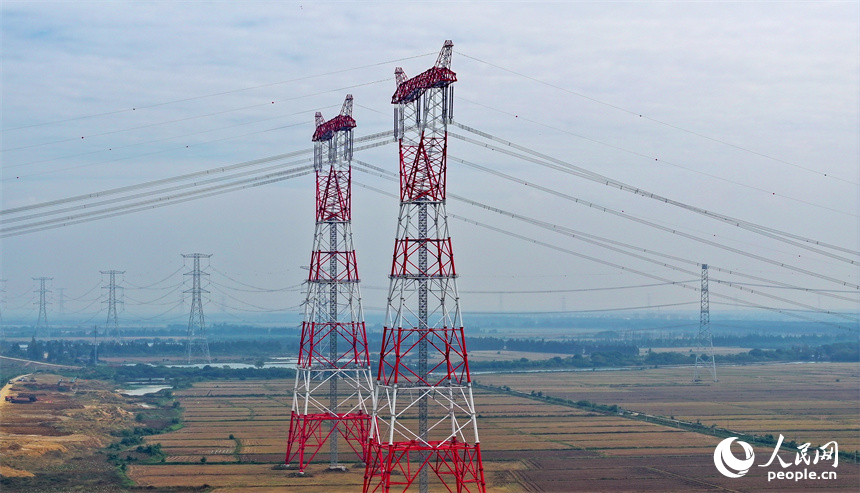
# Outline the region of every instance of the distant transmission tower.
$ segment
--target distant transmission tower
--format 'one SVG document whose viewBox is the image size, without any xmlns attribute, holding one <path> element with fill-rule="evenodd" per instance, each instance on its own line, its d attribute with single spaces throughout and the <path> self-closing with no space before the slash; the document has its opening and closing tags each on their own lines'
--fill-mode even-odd
<svg viewBox="0 0 860 493">
<path fill-rule="evenodd" d="M 117 289 L 121 292 L 123 288 L 116 285 L 116 274 L 122 274 L 126 271 L 110 270 L 100 272 L 109 276 L 109 280 L 108 285 L 103 287 L 108 292 L 107 300 L 102 303 L 107 303 L 108 307 L 107 314 L 107 319 L 103 336 L 118 339 L 120 335 L 119 331 L 117 311 L 116 307 L 117 303 L 123 304 L 123 301 L 117 299 Z"/>
<path fill-rule="evenodd" d="M 182 254 L 183 258 L 193 258 L 193 267 L 191 271 L 184 274 L 192 276 L 192 288 L 183 293 L 191 293 L 192 297 L 187 334 L 186 346 L 187 360 L 189 364 L 198 359 L 208 364 L 211 363 L 210 353 L 205 331 L 205 322 L 202 307 L 202 293 L 209 293 L 201 285 L 201 276 L 210 274 L 201 271 L 200 264 L 200 258 L 210 258 L 212 254 L 191 253 L 193 254 Z"/>
<path fill-rule="evenodd" d="M 65 288 L 55 288 L 58 293 L 57 300 L 57 317 L 61 320 L 65 318 L 65 293 L 64 295 Z"/>
<path fill-rule="evenodd" d="M 700 325 L 697 337 L 696 357 L 694 375 L 693 381 L 700 381 L 699 368 L 701 366 L 708 369 L 712 376 L 715 383 L 717 380 L 713 345 L 709 319 L 709 300 L 708 277 L 708 264 L 702 264 L 701 285 L 701 298 Z"/>
<path fill-rule="evenodd" d="M 98 365 L 98 344 L 97 340 L 98 334 L 98 329 L 97 325 L 93 325 L 93 336 L 92 359 L 92 365 Z"/>
<path fill-rule="evenodd" d="M 33 337 L 38 339 L 41 336 L 45 335 L 48 329 L 47 312 L 47 306 L 48 304 L 46 295 L 52 291 L 46 289 L 46 281 L 54 280 L 53 278 L 43 277 L 32 278 L 32 279 L 40 282 L 40 287 L 38 291 L 39 295 L 39 299 L 38 303 L 39 307 L 39 313 L 36 326 Z"/>
<path fill-rule="evenodd" d="M 294 392 L 285 465 L 298 467 L 301 474 L 327 441 L 329 445 L 329 469 L 340 469 L 338 443 L 342 438 L 362 462 L 366 462 L 370 400 L 373 387 L 359 284 L 359 279 L 351 226 L 351 167 L 354 120 L 352 116 L 353 98 L 347 95 L 340 114 L 327 122 L 316 112 L 316 129 L 313 135 L 316 178 L 316 222 L 298 364 Z"/>
<path fill-rule="evenodd" d="M 367 492 L 405 491 L 417 483 L 420 492 L 436 491 L 465 492 L 485 492 L 486 488 L 477 428 L 477 414 L 475 410 L 458 295 L 451 240 L 448 229 L 446 207 L 447 125 L 451 118 L 453 96 L 451 84 L 458 79 L 450 67 L 453 43 L 446 41 L 433 68 L 411 79 L 398 67 L 396 71 L 397 88 L 391 102 L 395 105 L 395 132 L 399 142 L 400 170 L 400 209 L 390 279 L 390 285 L 379 367 L 374 392 L 370 442 L 370 459 L 366 468 L 363 490 Z"/>
</svg>

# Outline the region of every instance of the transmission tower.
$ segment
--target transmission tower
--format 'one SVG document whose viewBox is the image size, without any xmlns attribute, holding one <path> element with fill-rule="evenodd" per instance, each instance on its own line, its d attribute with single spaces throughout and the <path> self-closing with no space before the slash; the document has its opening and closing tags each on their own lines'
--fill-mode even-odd
<svg viewBox="0 0 860 493">
<path fill-rule="evenodd" d="M 57 317 L 62 321 L 65 317 L 65 293 L 64 295 L 65 288 L 55 288 L 58 293 L 57 300 Z"/>
<path fill-rule="evenodd" d="M 98 365 L 98 344 L 97 340 L 98 334 L 98 329 L 97 325 L 93 325 L 93 338 L 92 359 L 92 363 L 94 366 Z"/>
<path fill-rule="evenodd" d="M 370 399 L 373 387 L 361 301 L 358 272 L 351 227 L 351 166 L 354 120 L 352 116 L 353 98 L 348 94 L 339 115 L 326 122 L 318 111 L 315 117 L 316 129 L 313 135 L 316 178 L 316 222 L 298 364 L 295 383 L 285 464 L 299 469 L 301 474 L 327 441 L 329 445 L 329 469 L 340 469 L 338 443 L 342 438 L 362 462 L 366 462 Z"/>
<path fill-rule="evenodd" d="M 100 271 L 101 273 L 109 276 L 109 280 L 108 285 L 101 288 L 107 290 L 107 300 L 102 302 L 108 304 L 107 319 L 104 332 L 105 337 L 119 338 L 119 332 L 117 311 L 116 307 L 117 303 L 123 304 L 123 301 L 117 299 L 117 289 L 121 292 L 124 289 L 116 284 L 116 274 L 122 275 L 126 271 L 110 270 L 105 271 Z"/>
<path fill-rule="evenodd" d="M 392 489 L 405 491 L 417 483 L 421 493 L 428 492 L 432 481 L 434 489 L 461 492 L 486 491 L 471 381 L 468 365 L 451 242 L 448 230 L 446 208 L 446 172 L 447 126 L 451 119 L 453 96 L 451 84 L 458 79 L 450 67 L 453 42 L 446 41 L 433 68 L 411 79 L 398 67 L 396 71 L 397 89 L 391 100 L 395 106 L 395 133 L 399 141 L 400 173 L 400 210 L 391 271 L 388 304 L 378 371 L 374 392 L 370 442 L 370 459 L 366 467 L 363 492 L 388 492 Z"/>
<path fill-rule="evenodd" d="M 708 277 L 708 264 L 702 264 L 701 285 L 701 296 L 700 325 L 697 337 L 696 357 L 693 381 L 700 381 L 699 370 L 700 366 L 707 369 L 711 373 L 714 382 L 717 382 L 713 345 L 709 319 L 709 300 Z"/>
<path fill-rule="evenodd" d="M 36 326 L 33 337 L 38 339 L 42 335 L 47 332 L 48 327 L 47 314 L 47 306 L 48 304 L 46 294 L 52 292 L 46 288 L 46 281 L 54 280 L 53 278 L 43 277 L 37 277 L 32 279 L 39 282 L 40 286 L 38 291 L 35 291 L 40 294 L 38 303 L 39 307 L 39 312 Z"/>
<path fill-rule="evenodd" d="M 205 331 L 205 322 L 202 307 L 202 293 L 209 293 L 201 287 L 201 276 L 210 274 L 201 271 L 200 264 L 200 258 L 210 258 L 212 254 L 191 253 L 193 254 L 182 254 L 183 258 L 193 258 L 193 267 L 191 271 L 184 274 L 192 276 L 192 288 L 183 292 L 192 294 L 192 298 L 187 333 L 186 348 L 187 360 L 189 364 L 198 359 L 208 364 L 212 363 Z"/>
</svg>

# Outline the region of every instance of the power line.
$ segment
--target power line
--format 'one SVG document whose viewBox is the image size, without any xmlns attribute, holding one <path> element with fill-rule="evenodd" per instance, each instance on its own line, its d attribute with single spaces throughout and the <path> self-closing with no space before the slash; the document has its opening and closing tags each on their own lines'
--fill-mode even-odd
<svg viewBox="0 0 860 493">
<path fill-rule="evenodd" d="M 37 224 L 29 224 L 0 230 L 0 238 L 24 234 L 137 212 L 253 187 L 269 184 L 304 175 L 313 171 L 311 165 L 301 168 L 253 177 L 203 189 L 194 190 L 172 196 L 165 196 L 95 211 L 89 211 L 44 221 Z M 164 184 L 214 173 L 219 173 L 236 168 L 269 161 L 280 158 L 276 156 L 238 164 L 135 185 L 38 204 L 0 212 L 0 214 L 33 209 L 109 195 Z M 355 142 L 370 141 L 372 142 L 355 148 L 355 152 L 393 143 L 389 136 L 394 132 L 386 131 L 356 139 Z M 155 195 L 162 192 L 157 190 L 143 196 Z M 301 154 L 310 151 L 306 150 L 288 154 Z"/>
<path fill-rule="evenodd" d="M 450 215 L 456 219 L 532 243 L 615 268 L 679 286 L 686 289 L 699 292 L 699 289 L 679 281 L 675 281 L 653 274 L 579 252 L 545 242 L 470 219 L 454 214 Z M 813 311 L 853 321 L 857 319 L 835 312 L 823 310 L 798 302 L 737 286 L 731 286 L 736 289 L 758 295 L 767 297 L 788 303 L 807 308 Z M 713 296 L 743 303 L 750 306 L 781 312 L 781 310 L 772 308 L 712 292 Z M 391 195 L 389 193 L 361 183 L 353 181 L 357 185 L 384 195 Z M 694 272 L 667 264 L 661 264 L 671 269 L 691 275 L 695 275 Z M 837 328 L 849 330 L 857 330 L 842 325 L 826 322 L 822 322 Z M 643 260 L 654 262 L 650 259 L 643 258 Z"/>
<path fill-rule="evenodd" d="M 186 189 L 199 187 L 216 182 L 235 179 L 261 173 L 266 173 L 288 167 L 310 162 L 306 159 L 262 168 L 235 173 L 231 175 L 220 174 L 213 177 L 199 180 L 193 182 L 165 187 L 155 191 L 144 192 L 87 203 L 63 208 L 5 219 L 4 223 L 30 220 L 52 215 L 63 214 L 83 209 L 90 209 L 119 202 L 145 198 L 155 194 L 168 193 Z M 2 231 L 13 231 L 43 224 L 46 222 L 37 222 L 16 227 L 6 228 Z"/>
<path fill-rule="evenodd" d="M 627 271 L 655 279 L 662 279 L 661 277 L 648 273 L 585 255 L 575 251 L 560 247 L 499 228 L 494 227 L 483 223 L 460 216 L 452 214 L 454 218 L 510 236 L 514 237 L 565 253 L 580 257 Z M 817 322 L 825 324 L 833 327 L 856 332 L 859 329 L 852 327 L 847 327 L 843 325 L 827 322 L 818 321 L 807 317 L 803 317 L 784 309 L 775 308 L 740 299 L 717 293 L 711 293 L 711 296 L 717 297 L 744 304 L 744 305 L 790 315 L 794 317 Z M 699 289 L 680 282 L 674 282 L 678 286 L 695 291 Z M 836 314 L 833 312 L 824 312 L 813 308 L 812 311 L 821 312 L 832 315 Z M 843 314 L 841 318 L 846 318 Z M 665 282 L 674 283 L 666 280 Z"/>
<path fill-rule="evenodd" d="M 706 239 L 633 216 L 622 211 L 618 211 L 560 192 L 525 181 L 514 177 L 449 155 L 449 159 L 466 165 L 545 192 L 566 200 L 630 220 L 673 234 L 751 258 L 784 268 L 816 277 L 846 286 L 860 289 L 860 285 L 851 284 L 841 280 L 774 260 L 710 240 Z"/>
<path fill-rule="evenodd" d="M 498 171 L 463 160 L 449 155 L 448 159 L 536 189 L 561 198 L 605 212 L 620 216 L 661 230 L 752 258 L 785 268 L 847 286 L 860 288 L 844 281 L 773 260 L 713 241 L 705 239 L 651 222 L 620 211 L 616 211 L 572 196 L 568 194 L 522 180 Z M 353 160 L 358 166 L 356 170 L 367 172 L 364 168 L 372 169 L 371 173 L 389 179 L 394 179 L 394 174 L 381 168 L 367 164 L 359 160 Z M 526 217 L 514 213 L 485 205 L 460 197 L 454 198 L 491 211 L 515 218 L 521 218 Z M 533 224 L 543 223 L 550 230 L 568 229 L 536 220 Z M 677 257 L 661 254 L 659 255 L 699 266 L 697 262 L 681 259 Z M 614 240 L 608 240 L 592 235 L 587 235 L 610 243 Z M 629 248 L 644 250 L 640 248 L 627 245 L 623 245 Z M 695 275 L 695 273 L 687 272 L 688 274 Z"/>
<path fill-rule="evenodd" d="M 189 180 L 214 174 L 227 172 L 239 169 L 297 157 L 312 153 L 312 148 L 300 150 L 242 162 L 226 166 L 217 167 L 204 170 L 156 180 L 80 195 L 15 208 L 0 210 L 0 215 L 17 214 L 26 211 L 96 198 L 164 185 L 179 181 Z M 385 131 L 354 139 L 356 143 L 378 141 L 392 136 L 394 131 Z M 360 147 L 355 150 L 363 150 L 374 146 L 369 145 Z"/>
<path fill-rule="evenodd" d="M 151 317 L 141 318 L 139 317 L 133 320 L 138 322 L 143 321 L 147 321 L 156 319 L 161 317 L 177 309 L 182 307 L 185 301 L 180 301 L 175 303 L 173 307 L 157 315 Z M 174 319 L 179 318 L 179 316 L 172 318 Z"/>
<path fill-rule="evenodd" d="M 660 263 L 639 255 L 616 248 L 614 246 L 645 253 L 651 255 L 662 257 L 679 262 L 699 267 L 703 264 L 695 261 L 639 247 L 618 241 L 579 231 L 555 224 L 531 218 L 474 201 L 451 194 L 452 198 L 486 210 L 516 219 L 552 231 L 570 236 L 585 242 L 615 251 L 666 267 L 670 264 Z M 814 289 L 801 287 L 748 275 L 738 272 L 711 266 L 715 270 L 740 276 L 762 280 L 809 292 L 818 292 Z M 830 293 L 818 293 L 830 297 L 850 301 L 855 301 L 855 299 Z M 726 284 L 732 284 L 727 281 L 713 281 Z"/>
<path fill-rule="evenodd" d="M 555 158 L 462 124 L 454 122 L 453 125 L 474 134 L 531 155 L 538 159 L 526 157 L 520 154 L 466 137 L 453 134 L 449 134 L 453 137 L 488 149 L 506 154 L 563 172 L 584 178 L 625 191 L 671 205 L 715 219 L 725 223 L 824 255 L 853 264 L 858 262 L 791 241 L 788 238 L 860 256 L 860 252 L 808 238 L 710 211 L 674 200 L 616 180 Z"/>
<path fill-rule="evenodd" d="M 470 311 L 469 314 L 483 315 L 504 313 L 506 315 L 552 315 L 582 313 L 592 313 L 622 311 L 631 311 L 658 308 L 674 307 L 683 306 L 696 305 L 700 302 L 677 302 L 679 303 L 656 304 L 640 306 L 631 306 L 612 308 L 573 310 L 549 311 L 524 311 L 502 312 L 476 312 Z"/>
<path fill-rule="evenodd" d="M 212 271 L 217 273 L 226 278 L 236 283 L 259 292 L 271 292 L 288 291 L 301 287 L 303 283 L 283 288 L 272 289 L 259 287 L 247 284 L 237 280 L 224 272 L 218 270 L 212 267 Z M 227 286 L 223 286 L 223 287 L 240 291 L 242 290 L 233 288 Z"/>
<path fill-rule="evenodd" d="M 83 308 L 79 310 L 72 311 L 68 311 L 65 313 L 70 314 L 75 314 L 82 313 L 86 311 L 92 306 L 101 300 L 100 296 L 91 301 L 88 305 Z"/>
<path fill-rule="evenodd" d="M 834 176 L 831 174 L 823 173 L 819 170 L 812 169 L 744 147 L 666 122 L 639 113 L 586 95 L 557 85 L 546 82 L 536 78 L 465 54 L 460 52 L 456 52 L 465 57 L 538 83 L 576 96 L 620 111 L 677 130 L 708 140 L 746 152 L 800 169 L 807 171 L 816 175 L 834 179 L 854 185 L 860 185 L 860 183 L 854 182 Z"/>
<path fill-rule="evenodd" d="M 273 183 L 308 174 L 313 171 L 306 170 L 289 176 L 281 172 L 280 174 L 284 176 L 258 178 L 248 184 L 229 187 L 233 184 L 223 185 L 217 190 L 206 193 L 189 193 L 187 197 L 181 198 L 154 199 L 141 206 L 134 204 L 113 209 L 110 213 L 106 213 L 93 217 L 88 217 L 100 212 L 81 214 L 76 219 L 35 228 L 4 235 L 0 235 L 0 238 L 25 234 L 97 220 L 138 212 L 198 199 Z"/>
<path fill-rule="evenodd" d="M 178 99 L 164 102 L 137 106 L 129 108 L 53 121 L 2 129 L 2 132 L 56 124 L 61 123 L 105 116 L 174 104 L 246 91 L 301 81 L 322 77 L 344 73 L 357 70 L 409 60 L 431 55 L 435 53 L 424 53 L 426 54 L 417 55 L 345 69 L 307 76 L 300 77 L 281 81 L 243 88 Z"/>
<path fill-rule="evenodd" d="M 460 290 L 459 293 L 470 294 L 545 294 L 560 293 L 583 292 L 589 292 L 636 289 L 673 285 L 676 282 L 663 282 L 659 283 L 641 284 L 636 285 L 594 288 L 566 289 L 538 290 Z M 678 281 L 679 282 L 693 282 L 696 280 Z"/>
<path fill-rule="evenodd" d="M 560 226 L 526 217 L 518 214 L 496 208 L 457 196 L 452 194 L 451 197 L 469 204 L 516 219 L 559 233 L 584 241 L 627 255 L 668 268 L 689 274 L 696 273 L 665 263 L 661 262 L 611 246 L 605 243 L 617 245 L 655 255 L 665 256 L 674 260 L 698 266 L 699 263 L 625 244 L 620 242 L 582 233 Z M 816 310 L 813 306 L 743 287 L 730 282 L 716 281 L 733 288 L 796 305 Z M 854 321 L 855 319 L 833 312 L 825 311 L 818 309 L 818 311 Z M 362 162 L 358 161 L 361 166 L 370 166 Z M 384 172 L 380 176 L 389 177 Z M 849 298 L 839 297 L 851 301 L 855 301 Z M 837 298 L 839 296 L 827 294 Z M 372 167 L 382 171 L 378 168 Z"/>
<path fill-rule="evenodd" d="M 157 302 L 171 295 L 183 287 L 184 285 L 181 281 L 178 285 L 170 286 L 174 289 L 159 297 L 149 301 L 139 301 L 127 296 L 125 296 L 135 302 L 135 304 L 142 305 L 157 305 L 156 301 Z"/>
<path fill-rule="evenodd" d="M 264 122 L 297 115 L 305 115 L 311 110 L 303 110 L 284 115 L 248 121 L 231 125 L 204 130 L 147 141 L 117 146 L 112 146 L 107 148 L 70 155 L 60 156 L 4 166 L 6 169 L 78 157 L 130 148 L 145 145 L 163 142 L 176 139 L 209 133 L 222 130 Z M 278 127 L 276 129 L 288 128 L 301 125 L 306 125 L 306 122 L 292 124 Z M 271 131 L 275 129 L 266 129 L 261 131 L 240 135 L 240 137 Z M 215 140 L 192 144 L 196 146 L 220 141 L 225 139 L 215 139 Z M 91 165 L 103 164 L 120 160 L 116 160 L 102 161 Z M 79 167 L 74 167 L 57 170 L 53 170 L 50 172 L 81 168 Z M 129 159 L 142 156 L 141 154 L 120 159 Z M 184 145 L 183 149 L 189 147 Z M 152 155 L 149 153 L 143 155 Z M 180 148 L 168 149 L 173 150 Z"/>
<path fill-rule="evenodd" d="M 92 288 L 82 295 L 78 297 L 69 297 L 66 299 L 70 300 L 75 301 L 80 301 L 95 290 L 99 288 L 102 284 L 102 280 L 98 280 L 100 281 Z"/>
<path fill-rule="evenodd" d="M 303 122 L 294 124 L 237 135 L 187 145 L 140 154 L 79 165 L 33 173 L 25 175 L 16 176 L 15 180 L 21 177 L 28 178 L 66 171 L 76 170 L 84 168 L 133 159 L 161 154 L 167 153 L 172 151 L 181 150 L 213 143 L 226 141 L 273 131 L 306 124 Z M 0 179 L 0 181 L 10 181 L 14 180 L 11 177 Z"/>
<path fill-rule="evenodd" d="M 184 269 L 184 266 L 181 266 L 175 271 L 170 274 L 166 277 L 152 284 L 145 286 L 138 286 L 127 281 L 125 282 L 133 287 L 130 289 L 138 289 L 145 290 L 150 289 L 154 286 L 158 285 L 174 276 Z M 173 286 L 168 286 L 164 288 L 153 288 L 159 290 L 168 289 Z"/>
<path fill-rule="evenodd" d="M 114 130 L 88 135 L 35 144 L 4 149 L 0 150 L 0 152 L 7 152 L 32 148 L 61 143 L 81 140 L 87 138 L 91 138 L 120 133 L 163 125 L 188 121 L 201 118 L 205 118 L 248 109 L 269 106 L 273 104 L 311 97 L 336 92 L 341 92 L 358 87 L 382 83 L 391 81 L 388 78 L 379 80 L 313 93 L 290 98 L 262 103 L 205 114 L 181 118 L 173 120 L 154 123 L 127 128 Z"/>
<path fill-rule="evenodd" d="M 687 274 L 695 274 L 694 272 L 618 248 L 613 245 L 620 245 L 626 248 L 644 252 L 648 254 L 667 257 L 673 260 L 698 266 L 704 265 L 697 262 L 636 247 L 612 240 L 608 240 L 592 235 L 584 234 L 575 230 L 496 208 L 460 197 L 454 196 L 452 193 L 451 197 L 456 199 L 515 219 L 589 243 L 651 263 Z M 857 318 L 850 317 L 834 312 L 817 309 L 811 305 L 806 304 L 748 288 L 731 282 L 714 281 L 740 290 L 803 307 L 856 322 Z"/>
<path fill-rule="evenodd" d="M 606 248 L 630 256 L 689 274 L 695 274 L 690 271 L 651 259 L 604 244 L 604 242 L 656 255 L 664 256 L 674 260 L 698 266 L 702 264 L 672 256 L 659 253 L 596 236 L 574 231 L 564 227 L 540 221 L 463 198 L 451 194 L 452 198 L 465 202 L 471 205 L 486 209 L 500 214 L 524 221 L 537 226 Z M 734 288 L 754 294 L 766 297 L 816 310 L 813 306 L 743 287 L 734 283 L 723 281 L 716 281 Z M 378 172 L 380 176 L 391 178 L 390 174 L 384 170 L 359 161 L 360 166 L 369 167 Z M 817 311 L 854 321 L 855 319 L 838 313 L 817 309 Z M 854 299 L 828 294 L 826 295 L 853 301 Z M 740 275 L 736 272 L 733 274 Z"/>
<path fill-rule="evenodd" d="M 860 217 L 860 215 L 845 211 L 814 203 L 798 198 L 775 192 L 747 184 L 685 166 L 639 152 L 631 150 L 599 140 L 581 135 L 544 122 L 530 119 L 518 114 L 516 115 L 497 108 L 460 97 L 460 99 L 478 106 L 507 115 L 515 117 L 519 121 L 524 121 L 563 133 L 594 143 L 640 157 L 648 159 L 650 161 L 657 162 L 722 181 L 768 194 L 770 196 L 780 197 L 807 205 L 854 217 Z"/>
<path fill-rule="evenodd" d="M 133 185 L 125 186 L 92 193 L 74 196 L 10 209 L 0 210 L 0 215 L 13 214 L 46 207 L 52 207 L 57 205 L 107 196 L 162 185 L 209 175 L 215 173 L 219 173 L 279 160 L 288 159 L 311 153 L 311 148 L 302 150 L 244 162 L 222 167 L 209 169 L 168 178 L 160 179 Z"/>
<path fill-rule="evenodd" d="M 308 165 L 300 168 L 254 177 L 183 193 L 153 198 L 104 210 L 83 212 L 72 216 L 67 216 L 0 230 L 0 238 L 20 235 L 93 220 L 106 218 L 165 206 L 229 192 L 276 182 L 305 175 L 313 171 L 312 166 Z"/>
</svg>

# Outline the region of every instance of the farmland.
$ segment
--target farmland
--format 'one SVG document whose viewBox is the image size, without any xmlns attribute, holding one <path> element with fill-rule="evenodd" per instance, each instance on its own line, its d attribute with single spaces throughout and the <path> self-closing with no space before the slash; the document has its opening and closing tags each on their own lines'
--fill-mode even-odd
<svg viewBox="0 0 860 493">
<path fill-rule="evenodd" d="M 860 450 L 860 423 L 856 420 L 860 412 L 860 366 L 856 364 L 816 364 L 718 367 L 718 383 L 710 382 L 691 383 L 692 369 L 688 367 L 652 369 L 646 371 L 610 372 L 542 373 L 538 379 L 532 374 L 482 375 L 478 379 L 481 383 L 528 392 L 534 391 L 566 399 L 590 401 L 603 404 L 613 404 L 642 413 L 665 416 L 746 433 L 784 435 L 787 441 L 822 443 L 835 439 L 845 451 Z"/>
<path fill-rule="evenodd" d="M 860 481 L 860 467 L 843 459 L 838 466 L 838 479 L 820 483 L 811 480 L 767 482 L 767 472 L 782 470 L 775 462 L 767 468 L 753 467 L 746 478 L 726 479 L 714 468 L 713 451 L 723 437 L 709 434 L 710 424 L 761 434 L 786 434 L 786 440 L 809 441 L 815 446 L 837 439 L 841 451 L 857 446 L 858 368 L 856 364 L 720 367 L 720 383 L 690 384 L 690 368 L 659 369 L 625 372 L 575 372 L 479 375 L 482 388 L 475 393 L 488 492 L 552 491 L 770 491 L 803 490 L 854 491 Z M 292 380 L 202 382 L 176 393 L 184 410 L 184 427 L 175 432 L 147 437 L 147 444 L 160 443 L 165 454 L 164 462 L 130 464 L 126 474 L 140 485 L 154 487 L 210 485 L 216 492 L 271 491 L 323 492 L 360 490 L 364 470 L 342 451 L 341 461 L 351 466 L 347 472 L 327 472 L 328 457 L 323 450 L 302 478 L 275 467 L 284 460 Z M 701 432 L 664 426 L 654 422 L 585 409 L 535 396 L 531 391 L 567 399 L 619 405 L 628 410 L 703 422 Z M 773 446 L 754 445 L 756 464 L 763 465 L 774 451 Z M 779 457 L 792 462 L 795 453 L 784 447 Z M 820 472 L 833 468 L 823 462 L 807 468 Z M 506 386 L 511 390 L 495 391 L 493 387 Z"/>
</svg>

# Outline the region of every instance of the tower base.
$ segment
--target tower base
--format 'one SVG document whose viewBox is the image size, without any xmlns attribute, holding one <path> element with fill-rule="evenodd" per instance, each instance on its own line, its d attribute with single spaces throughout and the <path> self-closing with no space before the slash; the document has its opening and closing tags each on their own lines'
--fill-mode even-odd
<svg viewBox="0 0 860 493">
<path fill-rule="evenodd" d="M 416 441 L 385 444 L 370 443 L 370 460 L 365 470 L 363 493 L 398 491 L 407 491 L 412 484 L 417 482 L 420 471 L 426 467 L 432 471 L 445 490 L 460 492 L 486 492 L 486 487 L 479 444 L 472 445 L 452 439 L 447 441 L 422 444 Z"/>
</svg>

